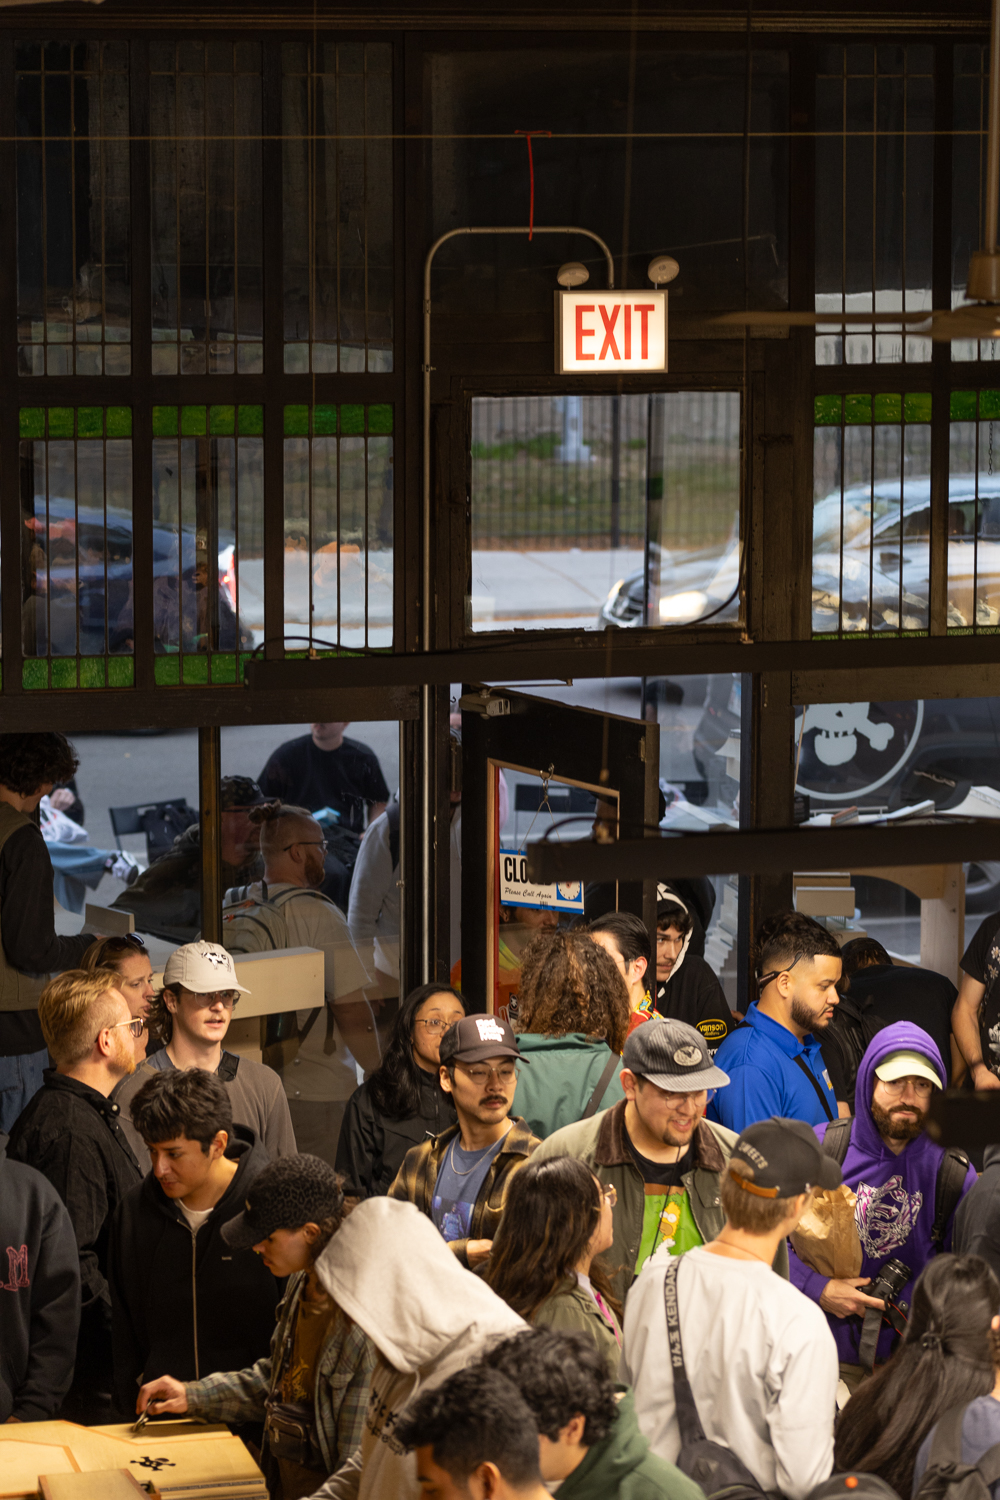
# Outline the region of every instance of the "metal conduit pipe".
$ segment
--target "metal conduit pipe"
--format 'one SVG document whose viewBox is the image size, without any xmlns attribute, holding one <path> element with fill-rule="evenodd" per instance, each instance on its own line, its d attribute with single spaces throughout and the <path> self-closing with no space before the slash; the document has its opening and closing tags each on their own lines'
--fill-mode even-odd
<svg viewBox="0 0 1000 1500">
<path fill-rule="evenodd" d="M 423 475 L 421 645 L 425 654 L 433 650 L 433 613 L 431 539 L 431 455 L 430 451 L 431 373 L 431 274 L 434 257 L 443 244 L 456 237 L 472 235 L 518 235 L 555 234 L 584 236 L 596 243 L 606 257 L 609 289 L 614 289 L 614 268 L 611 250 L 598 234 L 578 226 L 535 226 L 491 226 L 458 228 L 443 234 L 431 246 L 425 259 L 423 297 Z M 421 800 L 421 982 L 430 982 L 434 977 L 431 972 L 432 940 L 431 850 L 433 835 L 435 797 L 434 793 L 432 727 L 432 688 L 426 684 L 421 688 L 421 751 L 422 763 Z"/>
</svg>

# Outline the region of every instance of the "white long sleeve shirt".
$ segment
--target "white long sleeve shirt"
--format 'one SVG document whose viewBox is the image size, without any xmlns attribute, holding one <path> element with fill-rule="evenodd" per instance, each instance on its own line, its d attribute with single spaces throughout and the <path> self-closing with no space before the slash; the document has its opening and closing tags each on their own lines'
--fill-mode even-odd
<svg viewBox="0 0 1000 1500">
<path fill-rule="evenodd" d="M 837 1350 L 826 1319 L 819 1307 L 763 1263 L 723 1258 L 700 1246 L 685 1253 L 678 1268 L 678 1304 L 684 1360 L 698 1413 L 707 1438 L 729 1447 L 767 1491 L 778 1491 L 790 1500 L 801 1500 L 832 1471 L 835 1399 L 839 1373 Z M 620 1379 L 634 1387 L 637 1420 L 653 1451 L 668 1462 L 676 1462 L 681 1444 L 676 1417 L 664 1302 L 665 1256 L 659 1253 L 651 1259 L 627 1295 Z"/>
</svg>

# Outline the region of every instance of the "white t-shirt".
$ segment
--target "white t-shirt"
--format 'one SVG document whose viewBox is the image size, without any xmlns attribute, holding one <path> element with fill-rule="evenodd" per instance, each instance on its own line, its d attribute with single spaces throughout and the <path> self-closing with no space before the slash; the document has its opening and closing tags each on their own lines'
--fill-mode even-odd
<svg viewBox="0 0 1000 1500">
<path fill-rule="evenodd" d="M 813 1301 L 763 1263 L 719 1257 L 703 1246 L 689 1250 L 679 1261 L 677 1284 L 680 1325 L 685 1364 L 698 1413 L 707 1438 L 723 1444 L 739 1457 L 765 1490 L 800 1500 L 831 1474 L 836 1391 L 839 1373 L 837 1349 L 825 1316 Z M 675 1463 L 680 1449 L 668 1346 L 664 1299 L 665 1255 L 652 1257 L 630 1290 L 626 1305 L 620 1379 L 633 1386 L 639 1426 L 655 1454 Z"/>
<path fill-rule="evenodd" d="M 214 1205 L 204 1210 L 197 1210 L 189 1209 L 183 1201 L 177 1201 L 177 1205 L 187 1222 L 191 1230 L 195 1234 L 211 1215 Z"/>
</svg>

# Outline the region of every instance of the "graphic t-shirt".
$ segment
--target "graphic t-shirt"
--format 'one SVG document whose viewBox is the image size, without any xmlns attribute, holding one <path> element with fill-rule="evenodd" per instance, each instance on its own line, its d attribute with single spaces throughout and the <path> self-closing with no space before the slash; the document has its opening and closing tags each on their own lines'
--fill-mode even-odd
<svg viewBox="0 0 1000 1500">
<path fill-rule="evenodd" d="M 695 1223 L 681 1175 L 690 1168 L 690 1146 L 675 1163 L 662 1163 L 651 1161 L 639 1152 L 626 1133 L 626 1142 L 630 1153 L 643 1178 L 645 1198 L 642 1231 L 635 1269 L 636 1276 L 654 1252 L 665 1242 L 670 1254 L 679 1255 L 694 1247 L 703 1244 L 703 1239 Z"/>
<path fill-rule="evenodd" d="M 469 1237 L 473 1209 L 491 1165 L 502 1145 L 503 1137 L 492 1145 L 469 1153 L 459 1147 L 457 1134 L 444 1153 L 439 1169 L 432 1201 L 432 1219 L 447 1242 Z"/>
<path fill-rule="evenodd" d="M 1000 912 L 983 921 L 960 962 L 960 968 L 973 979 L 986 986 L 979 1013 L 980 1035 L 983 1059 L 995 1074 L 1000 1075 Z"/>
</svg>

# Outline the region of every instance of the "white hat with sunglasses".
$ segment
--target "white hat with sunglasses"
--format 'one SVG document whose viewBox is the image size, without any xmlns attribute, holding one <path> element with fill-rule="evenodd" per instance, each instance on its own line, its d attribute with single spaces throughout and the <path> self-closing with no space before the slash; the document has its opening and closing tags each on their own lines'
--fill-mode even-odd
<svg viewBox="0 0 1000 1500">
<path fill-rule="evenodd" d="M 164 970 L 163 982 L 166 989 L 179 985 L 197 995 L 229 990 L 236 990 L 244 994 L 251 994 L 249 990 L 238 983 L 233 959 L 230 953 L 220 945 L 202 940 L 179 947 L 170 955 Z"/>
</svg>

